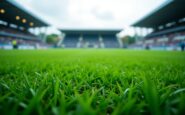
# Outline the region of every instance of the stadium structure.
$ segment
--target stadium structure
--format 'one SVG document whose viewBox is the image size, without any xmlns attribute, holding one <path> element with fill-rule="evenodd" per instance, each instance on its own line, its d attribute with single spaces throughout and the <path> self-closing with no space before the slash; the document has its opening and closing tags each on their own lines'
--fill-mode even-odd
<svg viewBox="0 0 185 115">
<path fill-rule="evenodd" d="M 42 27 L 47 27 L 48 25 L 48 24 L 44 22 L 36 16 L 31 13 L 21 6 L 14 1 L 12 0 L 0 0 L 0 48 L 6 49 L 10 49 L 12 48 L 12 44 L 11 46 L 13 40 L 15 41 L 16 39 L 17 45 L 18 43 L 20 47 L 18 48 L 27 48 L 25 49 L 32 48 L 30 49 L 37 47 L 44 46 L 47 45 L 43 43 L 39 37 L 35 35 L 28 31 L 31 27 L 34 31 L 34 29 L 38 29 L 37 30 Z"/>
<path fill-rule="evenodd" d="M 139 39 L 133 47 L 143 47 L 148 46 L 155 49 L 169 49 L 173 50 L 178 49 L 178 47 L 180 43 L 185 41 L 185 0 L 169 0 L 148 15 L 143 18 L 132 25 L 135 28 L 140 28 L 142 31 L 143 27 L 145 30 L 151 29 L 154 30 L 143 38 L 145 39 Z"/>
<path fill-rule="evenodd" d="M 137 37 L 136 43 L 131 45 L 130 48 L 138 48 L 149 47 L 153 49 L 169 49 L 171 50 L 178 49 L 180 44 L 185 41 L 185 6 L 184 8 L 185 0 L 169 0 L 148 15 L 143 18 L 132 25 L 134 28 L 138 28 L 141 30 L 154 30 L 142 38 Z M 14 1 L 10 0 L 0 0 L 0 48 L 7 49 L 12 49 L 12 41 L 16 40 L 19 45 L 19 49 L 29 48 L 48 47 L 48 45 L 44 43 L 42 38 L 39 36 L 37 36 L 29 31 L 30 29 L 38 31 L 40 29 L 48 27 L 49 25 L 38 17 L 33 14 L 18 4 Z M 121 44 L 119 40 L 116 35 L 122 30 L 120 29 L 108 30 L 100 30 L 96 29 L 92 30 L 84 29 L 59 29 L 65 36 L 63 40 L 60 40 L 60 44 L 62 44 L 62 47 L 69 48 L 121 48 Z M 41 36 L 44 38 L 45 36 Z"/>
<path fill-rule="evenodd" d="M 117 39 L 116 34 L 120 32 L 121 30 L 122 29 L 112 30 L 82 30 L 78 29 L 74 30 L 61 29 L 61 32 L 64 33 L 65 36 L 62 42 L 63 47 L 68 48 L 119 48 L 119 43 Z"/>
</svg>

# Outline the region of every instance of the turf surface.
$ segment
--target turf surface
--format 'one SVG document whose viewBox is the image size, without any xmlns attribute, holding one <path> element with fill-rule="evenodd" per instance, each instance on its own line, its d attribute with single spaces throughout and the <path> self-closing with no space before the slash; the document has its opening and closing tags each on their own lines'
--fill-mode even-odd
<svg viewBox="0 0 185 115">
<path fill-rule="evenodd" d="M 122 114 L 147 114 L 158 115 L 181 114 L 185 113 L 185 53 L 183 52 L 146 51 L 120 50 L 110 49 L 102 50 L 86 49 L 82 50 L 67 49 L 63 50 L 0 50 L 0 115 L 17 114 L 39 114 L 43 115 L 52 114 L 57 115 L 62 114 L 81 114 L 88 115 L 95 114 L 104 115 L 111 114 L 115 115 Z"/>
</svg>

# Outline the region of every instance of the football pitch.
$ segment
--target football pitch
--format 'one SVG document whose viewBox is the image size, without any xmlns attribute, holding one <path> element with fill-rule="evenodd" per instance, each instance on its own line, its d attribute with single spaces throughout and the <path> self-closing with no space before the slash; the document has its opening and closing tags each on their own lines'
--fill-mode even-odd
<svg viewBox="0 0 185 115">
<path fill-rule="evenodd" d="M 143 114 L 162 115 L 177 114 L 181 114 L 185 113 L 185 52 L 173 51 L 140 51 L 116 49 L 62 49 L 58 50 L 0 50 L 0 115 L 17 114 L 30 114 L 37 115 L 35 114 L 45 115 L 49 114 L 58 115 L 70 114 L 81 115 L 107 115 L 111 114 L 116 115 L 122 114 L 126 115 L 130 114 L 134 115 Z"/>
</svg>

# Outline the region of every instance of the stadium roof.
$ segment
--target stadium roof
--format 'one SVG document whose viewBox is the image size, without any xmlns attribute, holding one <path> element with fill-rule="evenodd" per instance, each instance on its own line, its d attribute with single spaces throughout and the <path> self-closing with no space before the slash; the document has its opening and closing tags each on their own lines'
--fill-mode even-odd
<svg viewBox="0 0 185 115">
<path fill-rule="evenodd" d="M 18 25 L 19 26 L 25 27 L 26 28 L 33 27 L 37 27 L 48 26 L 48 24 L 47 24 L 41 20 L 36 16 L 32 14 L 32 13 L 28 11 L 20 5 L 15 2 L 16 1 L 10 0 L 0 0 L 0 11 L 1 9 L 0 16 L 0 20 L 6 21 L 6 22 Z M 3 9 L 3 14 L 2 12 Z"/>
<path fill-rule="evenodd" d="M 151 13 L 140 20 L 132 25 L 132 26 L 139 27 L 143 27 L 156 28 L 162 25 L 176 21 L 180 21 L 178 20 L 185 18 L 185 0 L 169 0 L 166 2 L 157 9 L 155 10 Z"/>
<path fill-rule="evenodd" d="M 110 34 L 116 34 L 120 32 L 121 30 L 122 32 L 122 29 L 108 30 L 104 30 L 94 29 L 90 30 L 86 29 L 61 29 L 60 31 L 66 34 L 107 34 L 105 35 Z"/>
</svg>

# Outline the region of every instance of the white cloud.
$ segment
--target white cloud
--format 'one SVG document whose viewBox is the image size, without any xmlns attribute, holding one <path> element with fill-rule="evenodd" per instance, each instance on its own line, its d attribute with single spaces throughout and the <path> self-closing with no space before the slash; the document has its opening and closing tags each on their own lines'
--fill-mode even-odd
<svg viewBox="0 0 185 115">
<path fill-rule="evenodd" d="M 22 4 L 26 7 L 27 7 L 39 16 L 48 22 L 52 25 L 61 28 L 99 28 L 97 29 L 104 28 L 123 28 L 126 26 L 130 25 L 145 15 L 150 12 L 166 0 L 25 0 L 15 0 Z"/>
</svg>

